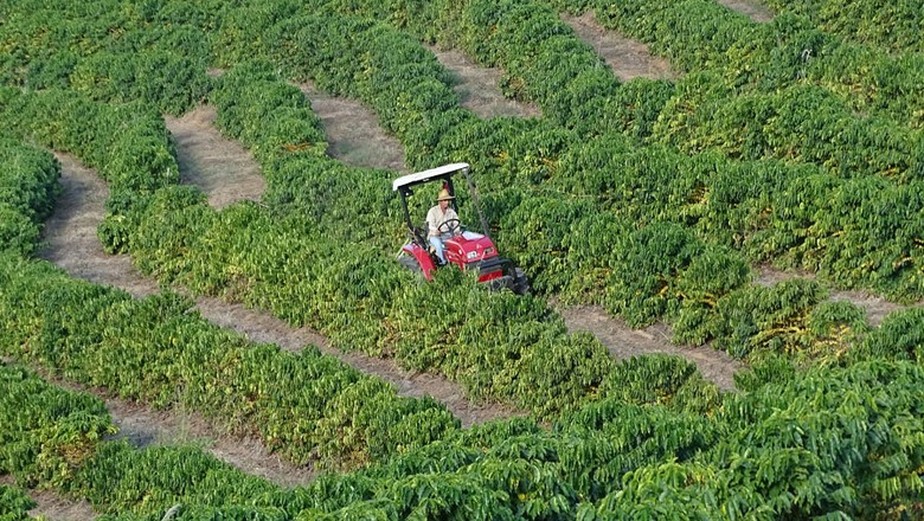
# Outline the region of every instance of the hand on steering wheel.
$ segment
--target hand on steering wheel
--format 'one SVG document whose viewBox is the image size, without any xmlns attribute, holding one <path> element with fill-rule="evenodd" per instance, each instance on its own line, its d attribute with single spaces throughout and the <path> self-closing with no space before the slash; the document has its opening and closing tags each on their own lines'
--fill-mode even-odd
<svg viewBox="0 0 924 521">
<path fill-rule="evenodd" d="M 461 232 L 461 225 L 460 220 L 455 218 L 451 218 L 442 223 L 438 226 L 437 231 L 442 234 L 446 234 L 457 235 Z"/>
</svg>

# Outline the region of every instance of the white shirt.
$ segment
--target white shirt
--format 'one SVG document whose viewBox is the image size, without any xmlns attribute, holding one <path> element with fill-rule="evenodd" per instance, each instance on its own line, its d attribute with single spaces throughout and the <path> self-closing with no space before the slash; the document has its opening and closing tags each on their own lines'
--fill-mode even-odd
<svg viewBox="0 0 924 521">
<path fill-rule="evenodd" d="M 458 216 L 455 211 L 451 206 L 447 206 L 446 210 L 444 213 L 438 204 L 429 210 L 426 219 L 428 226 L 428 236 L 433 237 L 441 235 L 439 230 L 439 226 L 452 219 L 458 220 Z"/>
</svg>

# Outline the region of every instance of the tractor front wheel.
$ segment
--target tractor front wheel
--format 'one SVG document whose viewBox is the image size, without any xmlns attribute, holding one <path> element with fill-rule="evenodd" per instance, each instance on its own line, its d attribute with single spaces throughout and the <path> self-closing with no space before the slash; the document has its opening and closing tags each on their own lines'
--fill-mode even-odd
<svg viewBox="0 0 924 521">
<path fill-rule="evenodd" d="M 512 289 L 515 294 L 521 295 L 525 295 L 529 294 L 531 288 L 530 288 L 528 280 L 524 271 L 520 268 L 515 268 L 514 278 L 513 285 Z"/>
</svg>

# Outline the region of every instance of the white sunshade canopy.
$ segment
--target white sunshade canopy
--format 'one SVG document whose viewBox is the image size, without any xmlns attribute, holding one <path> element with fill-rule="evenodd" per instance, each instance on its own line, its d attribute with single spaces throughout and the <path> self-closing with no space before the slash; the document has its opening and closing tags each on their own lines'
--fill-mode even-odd
<svg viewBox="0 0 924 521">
<path fill-rule="evenodd" d="M 469 163 L 453 163 L 400 177 L 394 180 L 393 185 L 393 191 L 397 191 L 401 187 L 428 181 L 433 178 L 437 178 L 446 174 L 464 170 L 469 168 Z"/>
</svg>

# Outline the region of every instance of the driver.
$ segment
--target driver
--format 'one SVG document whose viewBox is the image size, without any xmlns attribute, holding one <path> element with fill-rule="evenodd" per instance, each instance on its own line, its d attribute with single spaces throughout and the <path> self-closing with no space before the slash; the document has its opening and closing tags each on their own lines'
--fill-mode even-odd
<svg viewBox="0 0 924 521">
<path fill-rule="evenodd" d="M 450 207 L 450 201 L 455 198 L 449 192 L 447 188 L 440 189 L 437 199 L 437 204 L 428 211 L 426 219 L 428 226 L 428 239 L 436 254 L 441 264 L 447 263 L 444 256 L 444 245 L 443 241 L 461 233 L 458 216 L 454 209 Z"/>
</svg>

